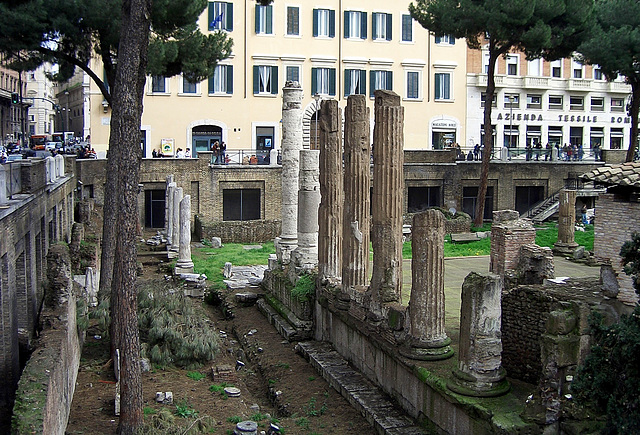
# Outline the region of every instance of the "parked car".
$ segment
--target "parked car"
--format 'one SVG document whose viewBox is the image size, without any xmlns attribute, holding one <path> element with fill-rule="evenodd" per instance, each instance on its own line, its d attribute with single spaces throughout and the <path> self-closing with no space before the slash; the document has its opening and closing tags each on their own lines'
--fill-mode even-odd
<svg viewBox="0 0 640 435">
<path fill-rule="evenodd" d="M 54 150 L 58 150 L 62 148 L 62 146 L 63 146 L 61 142 L 47 142 L 45 145 L 45 150 L 50 151 Z"/>
<path fill-rule="evenodd" d="M 21 152 L 21 148 L 19 143 L 9 143 L 6 148 L 7 148 L 7 152 L 11 154 L 19 153 Z"/>
</svg>

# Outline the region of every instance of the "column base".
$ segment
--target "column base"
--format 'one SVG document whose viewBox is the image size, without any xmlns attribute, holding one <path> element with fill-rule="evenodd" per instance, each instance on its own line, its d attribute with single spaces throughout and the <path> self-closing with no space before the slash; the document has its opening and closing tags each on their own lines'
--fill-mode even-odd
<svg viewBox="0 0 640 435">
<path fill-rule="evenodd" d="M 194 273 L 194 266 L 193 262 L 182 262 L 178 261 L 175 268 L 175 273 L 178 274 L 190 273 Z"/>
<path fill-rule="evenodd" d="M 479 378 L 470 373 L 464 372 L 458 369 L 453 370 L 454 377 L 447 382 L 447 388 L 456 393 L 467 396 L 478 397 L 495 397 L 503 395 L 510 391 L 510 385 L 506 378 L 506 371 L 501 367 L 497 372 L 495 376 L 490 376 Z"/>
<path fill-rule="evenodd" d="M 291 254 L 297 246 L 297 239 L 293 239 L 277 237 L 274 242 L 276 251 L 277 259 L 284 265 L 290 263 L 291 259 Z"/>
<path fill-rule="evenodd" d="M 421 341 L 411 337 L 399 350 L 400 354 L 411 359 L 426 361 L 431 361 L 448 359 L 454 355 L 454 350 L 450 347 L 451 339 L 447 337 L 444 339 L 435 341 L 430 343 Z"/>
<path fill-rule="evenodd" d="M 558 254 L 565 255 L 573 255 L 574 250 L 580 245 L 577 243 L 570 243 L 556 242 L 553 247 L 553 252 Z"/>
</svg>

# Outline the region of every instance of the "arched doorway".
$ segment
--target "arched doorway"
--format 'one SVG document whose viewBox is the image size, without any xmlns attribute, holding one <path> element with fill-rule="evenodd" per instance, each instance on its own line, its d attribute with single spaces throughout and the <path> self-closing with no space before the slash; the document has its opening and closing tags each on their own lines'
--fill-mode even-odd
<svg viewBox="0 0 640 435">
<path fill-rule="evenodd" d="M 192 128 L 192 153 L 195 158 L 199 151 L 207 151 L 211 149 L 211 145 L 216 141 L 222 142 L 222 128 L 215 125 L 199 125 Z"/>
</svg>

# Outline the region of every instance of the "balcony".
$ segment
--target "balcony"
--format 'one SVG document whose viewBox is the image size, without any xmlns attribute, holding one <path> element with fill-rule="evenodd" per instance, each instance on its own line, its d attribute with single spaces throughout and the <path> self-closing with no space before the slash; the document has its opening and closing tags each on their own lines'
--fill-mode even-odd
<svg viewBox="0 0 640 435">
<path fill-rule="evenodd" d="M 610 82 L 608 83 L 609 87 L 609 91 L 615 93 L 622 93 L 627 94 L 631 92 L 631 87 L 627 83 L 614 81 L 615 82 Z"/>
<path fill-rule="evenodd" d="M 592 80 L 582 79 L 569 79 L 568 90 L 571 91 L 578 91 L 587 92 L 591 90 L 591 88 Z"/>
<path fill-rule="evenodd" d="M 530 77 L 528 76 L 524 78 L 524 87 L 528 89 L 549 89 L 549 81 L 550 81 L 548 77 Z"/>
</svg>

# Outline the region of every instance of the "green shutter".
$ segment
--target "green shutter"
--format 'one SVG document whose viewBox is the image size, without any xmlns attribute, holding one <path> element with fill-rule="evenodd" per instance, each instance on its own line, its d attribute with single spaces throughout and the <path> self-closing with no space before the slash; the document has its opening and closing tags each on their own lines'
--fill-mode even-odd
<svg viewBox="0 0 640 435">
<path fill-rule="evenodd" d="M 392 39 L 392 14 L 386 14 L 386 27 L 387 25 L 386 34 L 386 39 L 387 41 L 391 41 Z"/>
<path fill-rule="evenodd" d="M 259 21 L 260 13 L 259 11 L 261 6 L 260 5 L 256 5 L 255 8 L 255 33 L 258 34 L 259 32 Z"/>
<path fill-rule="evenodd" d="M 334 36 L 335 38 L 335 11 L 330 9 L 329 14 L 329 37 L 333 38 Z"/>
<path fill-rule="evenodd" d="M 228 32 L 233 31 L 233 3 L 227 3 L 226 6 L 226 25 L 225 27 Z"/>
<path fill-rule="evenodd" d="M 334 96 L 336 95 L 336 69 L 334 68 L 330 68 L 329 71 L 329 95 Z"/>
<path fill-rule="evenodd" d="M 214 10 L 214 4 L 213 2 L 209 2 L 208 7 L 208 23 L 207 27 L 209 31 L 210 31 L 214 30 L 211 24 L 212 24 L 214 19 L 215 19 Z"/>
<path fill-rule="evenodd" d="M 375 71 L 371 70 L 370 73 L 370 83 L 369 87 L 370 91 L 370 97 L 374 98 L 374 94 L 375 88 L 374 90 L 375 76 Z"/>
<path fill-rule="evenodd" d="M 318 15 L 318 11 L 319 10 L 315 9 L 313 11 L 313 36 L 316 37 L 318 36 L 318 19 L 319 21 Z"/>
<path fill-rule="evenodd" d="M 376 40 L 376 34 L 377 30 L 376 23 L 376 19 L 377 13 L 373 12 L 372 15 L 372 39 Z"/>
<path fill-rule="evenodd" d="M 266 32 L 267 34 L 271 34 L 273 33 L 272 26 L 272 5 L 268 5 L 266 10 Z"/>
<path fill-rule="evenodd" d="M 404 14 L 403 16 L 402 14 L 402 41 L 412 41 L 412 19 L 410 15 L 408 15 Z"/>
<path fill-rule="evenodd" d="M 317 68 L 312 68 L 312 75 L 311 80 L 312 78 L 311 94 L 312 96 L 316 94 L 317 92 Z"/>
<path fill-rule="evenodd" d="M 229 94 L 233 94 L 233 67 L 232 65 L 228 65 L 226 66 L 225 66 L 227 74 L 227 81 L 226 85 L 227 85 L 226 93 Z"/>
<path fill-rule="evenodd" d="M 366 71 L 364 70 L 360 70 L 360 79 L 359 88 L 357 93 L 360 94 L 365 95 L 366 93 Z"/>
<path fill-rule="evenodd" d="M 208 94 L 210 94 L 214 93 L 214 78 L 213 73 L 208 79 Z"/>
<path fill-rule="evenodd" d="M 388 71 L 386 74 L 386 89 L 389 90 L 393 90 L 393 73 L 392 71 Z"/>
<path fill-rule="evenodd" d="M 278 67 L 276 66 L 272 66 L 271 69 L 271 94 L 278 94 Z"/>
<path fill-rule="evenodd" d="M 350 35 L 350 23 L 349 16 L 351 12 L 349 11 L 344 11 L 344 38 L 348 38 Z"/>
<path fill-rule="evenodd" d="M 367 39 L 367 12 L 362 12 L 361 15 L 361 39 Z"/>
<path fill-rule="evenodd" d="M 345 69 L 344 72 L 344 79 L 343 83 L 344 91 L 344 96 L 346 97 L 349 95 L 348 90 L 349 92 L 350 82 L 350 72 L 353 71 L 349 69 Z"/>
<path fill-rule="evenodd" d="M 253 93 L 258 95 L 259 91 L 259 67 L 254 65 L 253 70 Z"/>
</svg>

